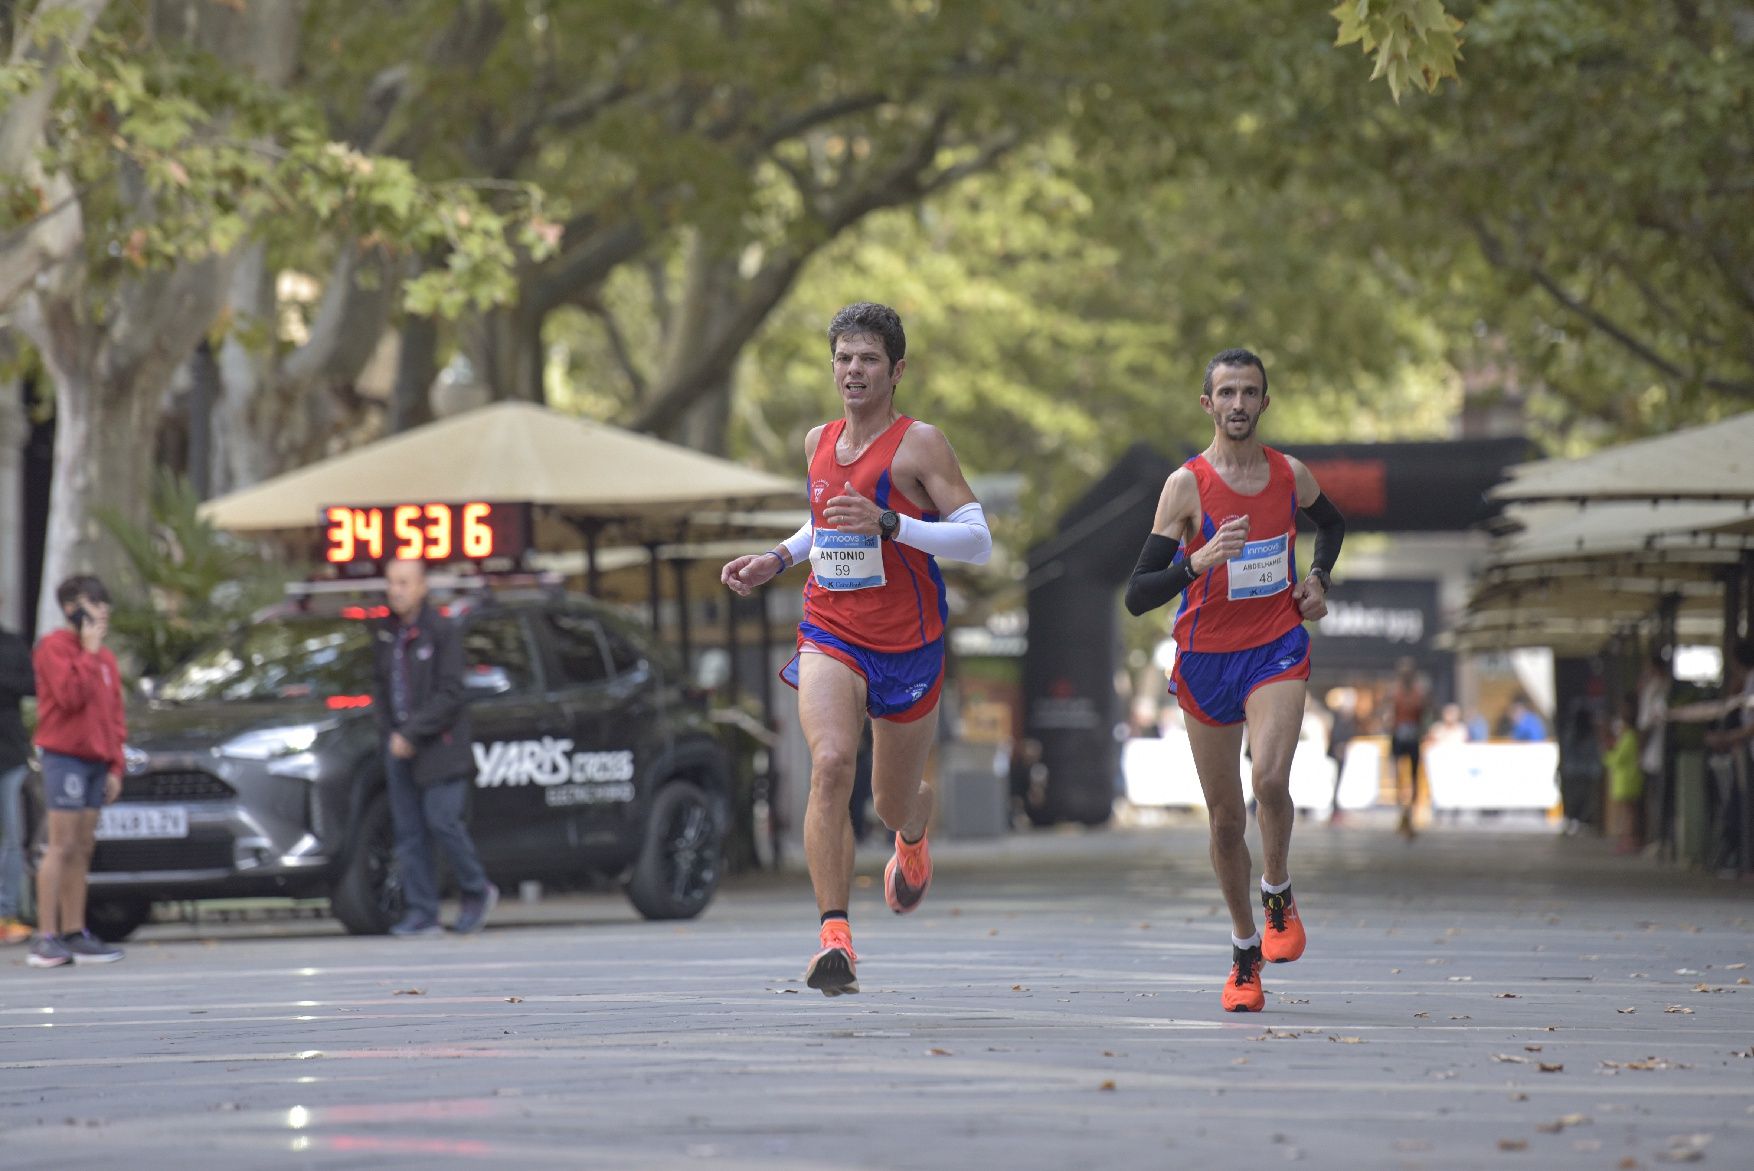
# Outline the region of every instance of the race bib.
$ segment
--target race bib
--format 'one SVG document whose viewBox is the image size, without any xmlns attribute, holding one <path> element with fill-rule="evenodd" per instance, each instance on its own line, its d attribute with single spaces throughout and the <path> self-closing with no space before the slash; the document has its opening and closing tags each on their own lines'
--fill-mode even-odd
<svg viewBox="0 0 1754 1171">
<path fill-rule="evenodd" d="M 862 535 L 818 528 L 814 533 L 810 557 L 813 575 L 819 587 L 836 591 L 865 589 L 883 586 L 886 582 L 880 536 L 876 535 Z"/>
<path fill-rule="evenodd" d="M 1228 561 L 1228 596 L 1231 601 L 1269 596 L 1289 588 L 1289 534 L 1282 534 L 1276 537 L 1245 543 L 1241 552 Z"/>
</svg>

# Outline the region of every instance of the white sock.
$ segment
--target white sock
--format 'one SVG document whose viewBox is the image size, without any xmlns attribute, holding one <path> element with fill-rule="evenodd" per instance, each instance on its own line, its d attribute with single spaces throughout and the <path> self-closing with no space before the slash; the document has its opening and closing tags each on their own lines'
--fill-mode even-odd
<svg viewBox="0 0 1754 1171">
<path fill-rule="evenodd" d="M 1239 938 L 1233 933 L 1231 937 L 1234 946 L 1245 950 L 1254 947 L 1259 946 L 1261 939 L 1258 929 L 1247 939 L 1243 939 Z"/>
<path fill-rule="evenodd" d="M 1268 883 L 1264 876 L 1261 880 L 1261 888 L 1264 893 L 1271 894 L 1280 894 L 1289 889 L 1291 882 L 1288 876 L 1282 884 L 1274 885 Z"/>
</svg>

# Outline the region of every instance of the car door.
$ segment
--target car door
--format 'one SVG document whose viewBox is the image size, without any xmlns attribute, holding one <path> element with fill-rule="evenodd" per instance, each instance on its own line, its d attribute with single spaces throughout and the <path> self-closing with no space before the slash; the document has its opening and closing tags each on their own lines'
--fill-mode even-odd
<svg viewBox="0 0 1754 1171">
<path fill-rule="evenodd" d="M 550 659 L 556 673 L 553 694 L 572 739 L 572 773 L 569 783 L 551 793 L 551 798 L 568 804 L 577 845 L 586 852 L 617 850 L 623 843 L 627 822 L 634 806 L 639 727 L 624 720 L 629 682 L 613 672 L 604 627 L 587 610 L 556 609 L 544 615 Z"/>
<path fill-rule="evenodd" d="M 464 622 L 465 677 L 476 767 L 472 797 L 471 830 L 484 865 L 498 874 L 539 872 L 543 861 L 565 850 L 568 836 L 564 814 L 545 802 L 545 794 L 569 771 L 562 714 L 545 692 L 537 650 L 524 614 L 508 610 L 490 610 L 469 615 Z"/>
</svg>

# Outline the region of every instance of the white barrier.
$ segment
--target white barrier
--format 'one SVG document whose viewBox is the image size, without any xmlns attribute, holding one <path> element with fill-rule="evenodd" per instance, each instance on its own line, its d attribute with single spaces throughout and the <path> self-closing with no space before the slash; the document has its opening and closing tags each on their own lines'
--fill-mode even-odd
<svg viewBox="0 0 1754 1171">
<path fill-rule="evenodd" d="M 1136 806 L 1203 808 L 1205 804 L 1185 731 L 1171 728 L 1162 737 L 1130 739 L 1123 745 L 1121 765 L 1127 801 Z M 1293 757 L 1290 782 L 1292 800 L 1301 809 L 1327 810 L 1333 802 L 1336 766 L 1319 742 L 1301 739 Z M 1376 799 L 1376 760 L 1368 751 L 1373 746 L 1356 744 L 1351 747 L 1362 750 L 1355 765 L 1353 753 L 1349 752 L 1340 792 L 1342 809 L 1368 808 Z M 1239 763 L 1246 796 L 1251 778 L 1250 763 L 1245 756 Z"/>
<path fill-rule="evenodd" d="M 1429 746 L 1423 758 L 1434 810 L 1548 810 L 1559 801 L 1557 781 L 1558 747 L 1554 742 L 1470 742 Z"/>
</svg>

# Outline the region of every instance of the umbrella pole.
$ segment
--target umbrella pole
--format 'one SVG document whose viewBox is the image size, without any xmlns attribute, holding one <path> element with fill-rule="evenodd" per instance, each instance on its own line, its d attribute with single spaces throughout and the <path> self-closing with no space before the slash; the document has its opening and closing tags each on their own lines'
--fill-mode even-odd
<svg viewBox="0 0 1754 1171">
<path fill-rule="evenodd" d="M 739 662 L 739 629 L 736 594 L 725 592 L 725 609 L 726 615 L 725 634 L 728 669 L 726 687 L 729 699 L 734 705 L 741 697 Z"/>
<path fill-rule="evenodd" d="M 670 561 L 675 582 L 678 628 L 682 663 L 686 680 L 691 681 L 694 676 L 692 660 L 692 644 L 689 606 L 688 573 L 692 565 L 690 560 L 678 558 Z"/>
<path fill-rule="evenodd" d="M 660 544 L 650 543 L 645 546 L 649 553 L 648 572 L 648 588 L 651 625 L 655 636 L 661 631 L 661 586 L 659 564 Z"/>
</svg>

